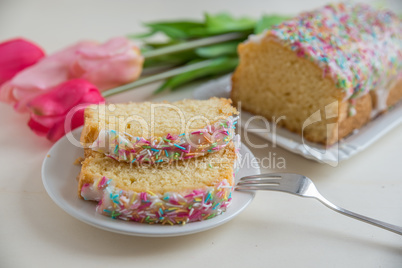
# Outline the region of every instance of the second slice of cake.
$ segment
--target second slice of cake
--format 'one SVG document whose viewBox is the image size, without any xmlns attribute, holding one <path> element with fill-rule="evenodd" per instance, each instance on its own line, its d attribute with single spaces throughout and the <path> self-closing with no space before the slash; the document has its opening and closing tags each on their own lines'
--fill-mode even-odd
<svg viewBox="0 0 402 268">
<path fill-rule="evenodd" d="M 185 161 L 176 161 L 171 165 L 141 165 L 122 162 L 117 161 L 97 152 L 91 152 L 82 163 L 82 168 L 79 178 L 78 194 L 81 198 L 98 202 L 97 211 L 102 214 L 115 218 L 145 223 L 178 224 L 209 219 L 224 212 L 231 202 L 231 194 L 233 189 L 236 158 L 236 145 L 231 141 L 225 148 L 215 153 Z"/>
</svg>

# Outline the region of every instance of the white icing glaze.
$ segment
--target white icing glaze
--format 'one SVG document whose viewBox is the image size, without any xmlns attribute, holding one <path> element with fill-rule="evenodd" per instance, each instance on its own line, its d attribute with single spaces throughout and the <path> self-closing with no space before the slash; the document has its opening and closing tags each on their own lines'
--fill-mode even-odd
<svg viewBox="0 0 402 268">
<path fill-rule="evenodd" d="M 99 202 L 95 210 L 101 214 L 117 219 L 134 221 L 146 223 L 177 224 L 183 224 L 194 221 L 201 221 L 222 214 L 231 203 L 231 196 L 233 189 L 233 184 L 229 182 L 225 179 L 213 186 L 190 190 L 181 193 L 169 192 L 163 194 L 156 194 L 150 191 L 142 192 L 125 191 L 116 187 L 114 181 L 103 177 L 95 180 L 93 184 L 85 184 L 82 188 L 81 195 L 87 200 L 95 200 Z"/>
<path fill-rule="evenodd" d="M 244 42 L 246 43 L 250 43 L 248 42 L 255 43 L 260 43 L 261 41 L 266 35 L 268 31 L 269 30 L 264 30 L 262 33 L 258 34 L 252 34 L 248 36 L 248 39 Z"/>
<path fill-rule="evenodd" d="M 376 97 L 375 107 L 373 107 L 371 114 L 371 118 L 373 118 L 377 116 L 382 112 L 387 110 L 388 109 L 387 102 L 389 95 L 390 90 L 395 86 L 397 80 L 393 80 L 393 81 L 389 83 L 384 87 L 380 87 L 374 90 L 373 91 Z"/>
</svg>

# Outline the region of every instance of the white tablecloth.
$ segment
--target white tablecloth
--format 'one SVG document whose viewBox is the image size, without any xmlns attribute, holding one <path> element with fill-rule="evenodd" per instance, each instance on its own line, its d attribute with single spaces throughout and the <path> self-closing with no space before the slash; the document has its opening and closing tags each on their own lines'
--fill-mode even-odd
<svg viewBox="0 0 402 268">
<path fill-rule="evenodd" d="M 43 138 L 35 136 L 26 126 L 27 116 L 15 113 L 11 107 L 0 103 L 0 161 L 1 165 L 0 188 L 0 267 L 114 267 L 118 265 L 142 267 L 269 267 L 402 267 L 402 237 L 395 234 L 335 213 L 316 201 L 276 192 L 259 192 L 251 205 L 235 219 L 220 227 L 201 233 L 181 237 L 165 238 L 146 238 L 126 236 L 101 230 L 83 223 L 69 215 L 53 203 L 45 191 L 41 179 L 41 164 L 51 144 Z M 322 5 L 321 0 L 297 1 L 260 1 L 256 0 L 240 1 L 158 1 L 100 0 L 26 1 L 1 0 L 0 5 L 0 41 L 20 35 L 33 40 L 51 52 L 84 38 L 103 41 L 110 37 L 142 31 L 141 22 L 165 19 L 190 18 L 201 18 L 204 11 L 215 13 L 226 10 L 235 15 L 247 15 L 256 17 L 264 13 L 276 12 L 293 14 Z M 401 172 L 402 126 L 399 126 L 365 151 L 335 167 L 316 163 L 278 148 L 252 149 L 257 158 L 267 157 L 269 151 L 286 160 L 286 171 L 300 173 L 312 178 L 323 195 L 338 205 L 359 213 L 402 226 L 402 176 Z M 111 98 L 110 101 L 127 100 L 138 101 L 148 97 L 151 86 L 142 90 Z M 155 99 L 175 100 L 192 97 L 192 86 L 172 94 L 159 96 Z M 395 10 L 401 12 L 401 1 L 395 0 L 386 3 Z M 261 144 L 266 141 L 251 135 L 251 143 Z M 284 170 L 265 168 L 263 172 Z"/>
</svg>

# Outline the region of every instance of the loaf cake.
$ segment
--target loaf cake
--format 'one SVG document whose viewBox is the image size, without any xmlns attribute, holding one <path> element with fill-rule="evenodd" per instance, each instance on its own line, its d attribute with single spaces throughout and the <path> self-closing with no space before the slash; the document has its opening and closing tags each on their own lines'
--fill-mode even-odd
<svg viewBox="0 0 402 268">
<path fill-rule="evenodd" d="M 238 47 L 240 62 L 232 77 L 232 86 L 231 97 L 235 105 L 241 104 L 241 109 L 266 118 L 294 132 L 302 134 L 307 140 L 328 145 L 335 143 L 355 130 L 360 128 L 380 113 L 397 103 L 402 97 L 402 21 L 390 11 L 375 9 L 365 4 L 339 3 L 326 6 L 300 15 L 273 27 L 260 35 L 252 36 Z"/>
<path fill-rule="evenodd" d="M 231 104 L 231 100 L 220 98 L 212 98 L 208 100 L 186 100 L 174 102 L 150 103 L 151 102 L 102 105 L 91 105 L 85 111 L 85 123 L 80 140 L 85 146 L 87 154 L 93 151 L 102 153 L 118 161 L 133 163 L 143 163 L 152 164 L 164 162 L 171 162 L 177 160 L 185 160 L 201 156 L 221 150 L 233 139 L 235 126 L 237 118 L 237 111 Z"/>
<path fill-rule="evenodd" d="M 236 146 L 232 140 L 226 147 L 213 154 L 209 154 L 189 160 L 177 161 L 172 165 L 136 165 L 112 159 L 99 152 L 90 152 L 82 163 L 82 168 L 79 178 L 78 192 L 81 198 L 98 202 L 97 211 L 102 214 L 114 218 L 152 224 L 156 223 L 165 224 L 183 224 L 194 221 L 209 219 L 224 212 L 230 204 L 233 187 L 236 158 Z"/>
</svg>

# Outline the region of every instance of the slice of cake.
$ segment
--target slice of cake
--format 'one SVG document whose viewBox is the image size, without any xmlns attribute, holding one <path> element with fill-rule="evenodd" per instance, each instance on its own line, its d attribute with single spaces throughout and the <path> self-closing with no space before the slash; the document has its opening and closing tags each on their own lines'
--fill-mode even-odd
<svg viewBox="0 0 402 268">
<path fill-rule="evenodd" d="M 331 145 L 362 126 L 379 113 L 398 102 L 402 97 L 402 22 L 394 13 L 383 10 L 379 11 L 365 4 L 340 3 L 331 5 L 306 13 L 275 26 L 270 30 L 258 36 L 252 36 L 238 48 L 240 62 L 232 78 L 232 91 L 231 96 L 236 106 L 241 102 L 241 108 L 254 114 L 261 115 L 294 132 L 300 133 L 310 141 Z"/>
<path fill-rule="evenodd" d="M 98 201 L 97 212 L 115 218 L 145 223 L 180 224 L 208 219 L 220 214 L 229 206 L 234 183 L 234 167 L 236 160 L 236 151 L 234 143 L 230 142 L 226 147 L 216 153 L 185 161 L 176 161 L 170 165 L 144 165 L 119 162 L 100 153 L 91 152 L 82 163 L 82 168 L 79 178 L 78 194 L 82 199 Z"/>
<path fill-rule="evenodd" d="M 231 104 L 231 100 L 220 98 L 212 98 L 208 100 L 184 100 L 175 102 L 149 103 L 151 102 L 102 105 L 91 105 L 85 111 L 85 124 L 81 137 L 81 141 L 87 149 L 86 154 L 90 153 L 89 149 L 106 155 L 116 160 L 126 162 L 135 163 L 135 162 L 152 164 L 177 160 L 185 160 L 221 150 L 233 139 L 235 126 L 237 118 L 237 111 Z"/>
</svg>

